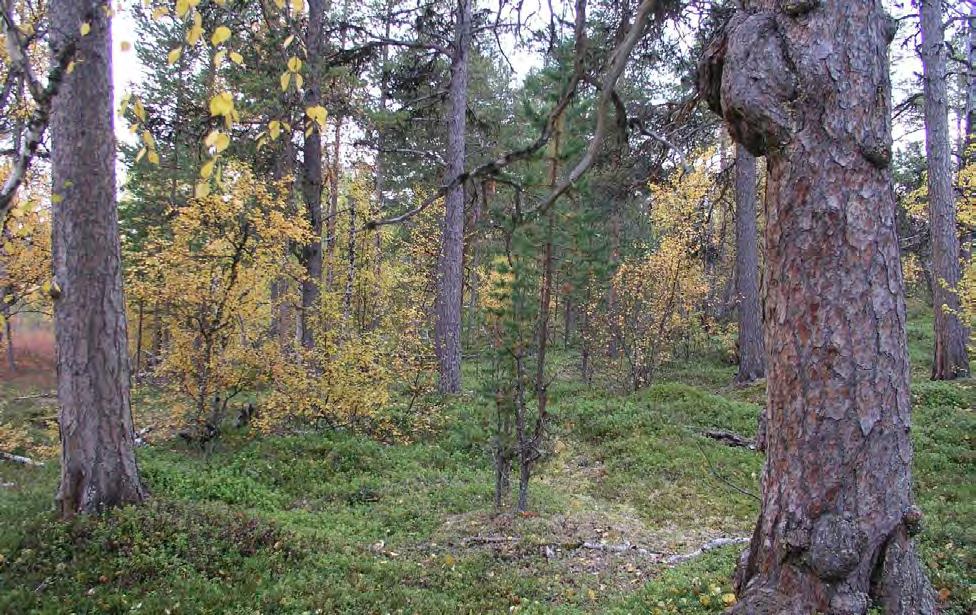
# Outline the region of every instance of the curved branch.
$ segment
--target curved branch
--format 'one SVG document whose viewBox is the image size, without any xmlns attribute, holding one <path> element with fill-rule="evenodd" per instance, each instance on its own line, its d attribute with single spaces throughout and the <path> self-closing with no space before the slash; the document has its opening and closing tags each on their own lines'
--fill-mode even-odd
<svg viewBox="0 0 976 615">
<path fill-rule="evenodd" d="M 527 216 L 532 217 L 543 214 L 572 186 L 587 172 L 594 162 L 607 132 L 607 109 L 613 101 L 616 85 L 625 69 L 632 51 L 638 42 L 643 36 L 657 3 L 656 0 L 643 0 L 638 8 L 635 18 L 624 38 L 613 51 L 609 64 L 600 88 L 601 92 L 597 107 L 597 120 L 595 133 L 585 153 L 570 172 L 533 211 L 527 212 Z"/>
</svg>

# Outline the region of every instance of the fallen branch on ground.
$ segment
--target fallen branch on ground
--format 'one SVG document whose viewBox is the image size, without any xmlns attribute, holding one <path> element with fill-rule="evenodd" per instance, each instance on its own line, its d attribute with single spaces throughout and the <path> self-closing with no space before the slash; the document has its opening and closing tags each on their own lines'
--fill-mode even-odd
<svg viewBox="0 0 976 615">
<path fill-rule="evenodd" d="M 747 448 L 751 450 L 755 450 L 755 440 L 729 431 L 721 430 L 706 430 L 701 434 L 709 438 L 720 442 L 731 447 L 740 447 Z"/>
<path fill-rule="evenodd" d="M 48 392 L 44 393 L 41 393 L 24 396 L 16 397 L 15 396 L 14 401 L 22 401 L 35 399 L 46 398 L 54 398 L 57 394 L 54 392 Z"/>
<path fill-rule="evenodd" d="M 684 554 L 680 554 L 672 556 L 666 559 L 665 563 L 669 565 L 675 565 L 695 558 L 715 549 L 731 545 L 745 544 L 749 542 L 749 538 L 745 537 L 724 537 L 712 540 L 706 543 L 694 551 Z"/>
<path fill-rule="evenodd" d="M 582 549 L 600 551 L 607 553 L 628 554 L 632 553 L 637 556 L 653 558 L 653 562 L 659 562 L 671 566 L 693 559 L 713 550 L 732 545 L 746 544 L 750 541 L 748 537 L 721 537 L 708 541 L 695 550 L 685 554 L 676 554 L 666 557 L 661 553 L 627 542 L 616 544 L 608 544 L 596 541 L 583 541 L 568 543 L 543 543 L 534 546 L 548 559 L 553 559 L 557 557 L 557 551 L 570 552 Z M 462 539 L 465 546 L 501 544 L 519 544 L 522 540 L 517 537 L 495 536 L 475 536 Z"/>
<path fill-rule="evenodd" d="M 463 544 L 466 546 L 489 544 L 510 543 L 519 542 L 520 538 L 516 537 L 496 536 L 471 536 L 473 537 L 468 537 L 463 540 Z"/>
<path fill-rule="evenodd" d="M 0 459 L 2 459 L 25 465 L 39 467 L 43 467 L 45 463 L 36 461 L 30 458 L 0 451 Z"/>
</svg>

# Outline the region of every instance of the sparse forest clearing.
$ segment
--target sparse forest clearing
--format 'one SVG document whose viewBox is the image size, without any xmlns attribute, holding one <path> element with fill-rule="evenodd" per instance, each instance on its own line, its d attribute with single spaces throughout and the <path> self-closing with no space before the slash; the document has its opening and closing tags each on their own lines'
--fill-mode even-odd
<svg viewBox="0 0 976 615">
<path fill-rule="evenodd" d="M 976 387 L 969 358 L 976 349 L 976 2 L 954 0 L 0 0 L 0 517 L 0 613 L 724 613 L 728 615 L 960 615 L 976 613 Z"/>
<path fill-rule="evenodd" d="M 51 519 L 51 495 L 57 483 L 56 463 L 39 469 L 0 463 L 0 552 L 3 558 L 0 612 L 289 613 L 503 613 L 654 613 L 722 613 L 732 591 L 729 576 L 742 545 L 726 546 L 670 564 L 718 538 L 748 538 L 757 509 L 754 497 L 763 457 L 747 448 L 730 447 L 702 435 L 705 430 L 726 430 L 753 438 L 764 386 L 730 387 L 736 369 L 713 355 L 675 363 L 660 383 L 636 394 L 613 395 L 580 384 L 576 355 L 561 352 L 554 360 L 559 373 L 552 392 L 555 452 L 540 469 L 528 515 L 491 514 L 490 428 L 492 400 L 472 392 L 444 408 L 434 432 L 409 444 L 386 445 L 344 432 L 253 439 L 243 432 L 229 436 L 209 458 L 175 439 L 139 448 L 139 460 L 153 503 L 65 526 Z M 976 429 L 976 385 L 968 381 L 927 383 L 925 363 L 931 348 L 930 323 L 916 307 L 910 331 L 913 355 L 917 358 L 915 393 L 916 489 L 927 519 L 920 546 L 946 614 L 972 613 L 976 570 L 976 465 L 972 439 Z M 2 387 L 6 410 L 25 423 L 51 414 L 53 400 L 13 400 L 45 389 L 34 385 Z M 149 393 L 136 395 L 136 426 L 141 429 L 166 400 Z M 472 364 L 464 381 L 476 382 L 478 365 Z"/>
</svg>

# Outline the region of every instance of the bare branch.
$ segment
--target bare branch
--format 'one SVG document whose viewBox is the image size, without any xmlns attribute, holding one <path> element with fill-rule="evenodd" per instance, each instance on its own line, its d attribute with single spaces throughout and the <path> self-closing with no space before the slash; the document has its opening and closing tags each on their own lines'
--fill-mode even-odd
<svg viewBox="0 0 976 615">
<path fill-rule="evenodd" d="M 0 190 L 0 232 L 6 227 L 7 218 L 13 204 L 16 191 L 25 179 L 50 120 L 51 105 L 60 88 L 75 53 L 77 41 L 72 40 L 56 53 L 53 63 L 47 74 L 47 85 L 37 90 L 32 83 L 27 50 L 20 47 L 20 38 L 10 33 L 18 31 L 5 12 L 3 18 L 8 49 L 12 47 L 15 40 L 19 50 L 10 57 L 19 64 L 18 69 L 25 77 L 35 103 L 35 107 L 27 123 L 26 132 L 21 142 L 19 151 L 10 171 Z"/>
<path fill-rule="evenodd" d="M 643 0 L 638 8 L 635 18 L 626 35 L 613 52 L 601 86 L 601 93 L 597 106 L 597 121 L 595 133 L 585 153 L 572 170 L 556 187 L 537 208 L 526 214 L 531 217 L 543 214 L 572 186 L 576 183 L 593 164 L 607 132 L 607 110 L 612 102 L 616 85 L 628 62 L 631 53 L 638 41 L 642 38 L 656 5 L 656 0 Z"/>
<path fill-rule="evenodd" d="M 453 188 L 470 179 L 496 174 L 512 163 L 529 158 L 549 142 L 559 118 L 575 97 L 578 87 L 584 76 L 583 58 L 585 54 L 586 44 L 585 24 L 586 16 L 586 0 L 576 0 L 574 70 L 558 102 L 550 112 L 538 138 L 532 143 L 522 149 L 511 151 L 500 157 L 483 164 L 454 178 L 441 186 L 418 206 L 398 216 L 368 222 L 364 228 L 370 230 L 382 226 L 402 223 L 412 218 L 429 207 Z"/>
</svg>

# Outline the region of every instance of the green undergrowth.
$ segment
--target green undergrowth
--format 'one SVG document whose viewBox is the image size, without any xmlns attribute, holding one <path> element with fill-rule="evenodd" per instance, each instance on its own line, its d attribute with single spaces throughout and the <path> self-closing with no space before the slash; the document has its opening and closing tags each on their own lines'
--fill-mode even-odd
<svg viewBox="0 0 976 615">
<path fill-rule="evenodd" d="M 441 432 L 410 444 L 388 445 L 342 431 L 262 438 L 234 432 L 209 457 L 174 440 L 138 449 L 140 469 L 152 495 L 149 503 L 63 524 L 53 517 L 57 464 L 39 468 L 0 464 L 0 613 L 687 613 L 692 615 L 722 612 L 731 599 L 730 575 L 740 547 L 721 548 L 673 567 L 660 563 L 664 557 L 690 552 L 716 537 L 749 535 L 756 515 L 762 457 L 750 449 L 727 447 L 702 435 L 707 430 L 728 430 L 751 438 L 763 400 L 763 384 L 742 388 L 729 386 L 735 369 L 715 359 L 669 365 L 660 382 L 636 394 L 614 395 L 579 383 L 572 353 L 554 354 L 552 452 L 533 481 L 529 516 L 491 515 L 490 398 L 474 391 L 446 408 Z M 919 544 L 946 613 L 963 615 L 976 609 L 976 476 L 974 452 L 976 389 L 971 381 L 931 384 L 917 367 L 913 386 L 916 496 L 926 516 Z M 920 362 L 930 346 L 930 322 L 909 330 L 912 355 Z M 579 549 L 584 541 L 633 544 L 651 555 Z M 473 391 L 483 365 L 472 364 L 464 374 Z M 146 395 L 138 403 L 163 405 L 165 397 Z"/>
</svg>

